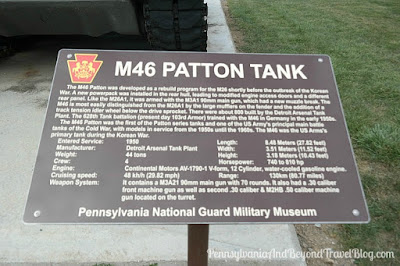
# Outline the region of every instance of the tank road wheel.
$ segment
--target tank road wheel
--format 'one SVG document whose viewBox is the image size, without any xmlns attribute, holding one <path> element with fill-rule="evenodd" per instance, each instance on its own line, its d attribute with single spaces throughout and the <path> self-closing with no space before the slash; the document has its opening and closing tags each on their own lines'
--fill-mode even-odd
<svg viewBox="0 0 400 266">
<path fill-rule="evenodd" d="M 143 8 L 144 12 L 145 26 L 147 37 L 151 45 L 156 49 L 169 50 L 200 51 L 206 51 L 207 45 L 207 6 L 203 0 L 145 0 Z"/>
</svg>

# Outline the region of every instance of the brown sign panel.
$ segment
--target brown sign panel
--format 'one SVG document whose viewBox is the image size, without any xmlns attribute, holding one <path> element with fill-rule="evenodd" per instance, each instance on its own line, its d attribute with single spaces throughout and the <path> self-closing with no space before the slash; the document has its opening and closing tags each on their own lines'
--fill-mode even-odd
<svg viewBox="0 0 400 266">
<path fill-rule="evenodd" d="M 360 223 L 370 221 L 347 130 L 330 60 L 326 55 L 224 54 L 118 51 L 61 50 L 58 58 L 41 141 L 24 217 L 26 223 L 167 223 L 171 224 L 216 223 L 305 223 L 327 222 Z"/>
</svg>

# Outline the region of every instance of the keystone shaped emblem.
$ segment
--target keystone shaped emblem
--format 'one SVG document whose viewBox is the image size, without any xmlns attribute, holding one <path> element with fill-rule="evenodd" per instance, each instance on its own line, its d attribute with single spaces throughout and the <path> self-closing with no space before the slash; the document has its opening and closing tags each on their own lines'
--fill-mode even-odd
<svg viewBox="0 0 400 266">
<path fill-rule="evenodd" d="M 96 61 L 98 54 L 75 54 L 75 60 L 67 60 L 70 75 L 72 83 L 88 83 L 86 84 L 92 83 L 103 62 L 104 61 Z"/>
</svg>

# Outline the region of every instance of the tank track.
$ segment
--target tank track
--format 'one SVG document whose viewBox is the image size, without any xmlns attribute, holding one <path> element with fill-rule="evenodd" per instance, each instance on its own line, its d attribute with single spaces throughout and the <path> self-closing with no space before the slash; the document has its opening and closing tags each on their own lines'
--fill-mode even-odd
<svg viewBox="0 0 400 266">
<path fill-rule="evenodd" d="M 0 58 L 9 56 L 13 54 L 14 50 L 12 46 L 12 42 L 10 38 L 5 38 L 0 36 Z"/>
<path fill-rule="evenodd" d="M 148 40 L 154 49 L 169 50 L 196 51 L 206 51 L 207 45 L 207 4 L 202 0 L 145 0 L 143 7 L 143 12 L 145 23 L 145 29 Z"/>
</svg>

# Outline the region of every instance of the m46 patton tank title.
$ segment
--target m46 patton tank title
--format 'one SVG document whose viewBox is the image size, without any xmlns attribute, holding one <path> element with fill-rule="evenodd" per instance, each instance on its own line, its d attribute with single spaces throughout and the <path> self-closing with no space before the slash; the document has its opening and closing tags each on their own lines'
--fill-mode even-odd
<svg viewBox="0 0 400 266">
<path fill-rule="evenodd" d="M 294 80 L 301 79 L 306 80 L 307 76 L 302 72 L 305 65 L 287 64 L 263 64 L 255 63 L 244 66 L 244 64 L 224 63 L 184 62 L 177 63 L 173 62 L 163 62 L 161 66 L 159 66 L 154 62 L 145 62 L 141 61 L 137 62 L 129 61 L 116 61 L 115 68 L 115 76 L 119 76 L 123 77 L 136 76 L 140 77 L 144 76 L 149 77 L 153 77 L 157 75 L 167 78 L 179 78 L 183 77 L 190 78 L 211 78 L 209 77 L 224 79 L 228 78 L 235 79 L 245 79 L 246 72 L 250 72 L 251 77 L 257 79 L 283 79 Z"/>
</svg>

